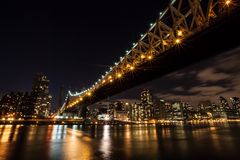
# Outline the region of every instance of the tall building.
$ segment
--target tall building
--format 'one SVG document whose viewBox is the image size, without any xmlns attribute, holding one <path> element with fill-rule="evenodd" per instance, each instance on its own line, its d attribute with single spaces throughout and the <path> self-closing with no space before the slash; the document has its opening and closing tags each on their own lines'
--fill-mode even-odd
<svg viewBox="0 0 240 160">
<path fill-rule="evenodd" d="M 153 115 L 154 119 L 165 119 L 166 118 L 165 111 L 165 101 L 163 100 L 159 100 L 159 98 L 156 102 L 155 100 L 154 109 L 154 114 Z"/>
<path fill-rule="evenodd" d="M 212 110 L 213 110 L 212 114 L 213 118 L 227 118 L 227 115 L 224 109 L 221 105 L 218 105 L 214 103 L 212 103 Z"/>
<path fill-rule="evenodd" d="M 176 102 L 172 104 L 172 120 L 183 120 L 184 119 L 183 114 L 183 106 L 181 102 Z"/>
<path fill-rule="evenodd" d="M 16 93 L 12 92 L 10 93 L 8 93 L 3 96 L 0 101 L 0 117 L 11 117 L 15 118 L 20 116 L 21 108 L 20 108 L 23 97 L 23 93 L 19 92 Z"/>
<path fill-rule="evenodd" d="M 148 120 L 152 118 L 153 118 L 154 109 L 153 106 L 153 98 L 151 93 L 150 90 L 146 89 L 142 91 L 141 94 L 141 107 L 142 107 L 141 109 L 143 110 L 143 114 L 141 115 L 140 113 L 140 118 L 142 118 L 144 120 Z"/>
<path fill-rule="evenodd" d="M 34 114 L 34 102 L 32 97 L 30 93 L 26 92 L 27 93 L 24 93 L 20 106 L 20 117 L 25 118 L 32 118 L 32 117 Z"/>
<path fill-rule="evenodd" d="M 233 108 L 233 109 L 238 110 L 239 113 L 240 109 L 240 98 L 238 97 L 232 97 L 230 98 Z"/>
<path fill-rule="evenodd" d="M 142 105 L 135 103 L 131 105 L 131 109 L 129 118 L 130 118 L 131 121 L 141 121 L 140 116 L 141 112 L 140 107 Z"/>
<path fill-rule="evenodd" d="M 172 119 L 173 112 L 172 109 L 172 104 L 169 102 L 165 102 L 164 105 L 164 107 L 165 119 L 170 120 Z"/>
<path fill-rule="evenodd" d="M 228 110 L 230 108 L 228 102 L 224 97 L 220 96 L 219 98 L 220 104 L 224 110 Z"/>
<path fill-rule="evenodd" d="M 50 104 L 52 97 L 49 93 L 49 81 L 46 76 L 40 73 L 41 74 L 36 74 L 36 75 L 33 82 L 32 91 L 31 96 L 33 100 L 34 115 L 40 118 L 45 118 L 49 116 Z"/>
<path fill-rule="evenodd" d="M 183 120 L 189 120 L 194 119 L 194 109 L 193 108 L 189 103 L 185 102 L 181 102 L 182 104 L 183 109 L 182 107 L 183 116 Z"/>
<path fill-rule="evenodd" d="M 232 119 L 239 118 L 239 114 L 238 109 L 237 111 L 234 107 L 230 107 L 227 100 L 225 98 L 221 97 L 220 98 L 220 103 L 224 110 L 225 110 L 227 117 L 227 118 Z M 235 100 L 237 100 L 236 98 Z"/>
<path fill-rule="evenodd" d="M 118 101 L 114 103 L 114 119 L 117 120 L 124 120 L 122 121 L 128 120 L 128 112 L 129 104 L 127 103 L 128 104 L 127 106 L 124 102 Z"/>
<path fill-rule="evenodd" d="M 203 119 L 208 119 L 213 117 L 213 111 L 212 102 L 209 100 L 202 100 L 204 101 L 200 101 L 197 107 L 197 114 L 198 116 L 196 117 Z"/>
</svg>

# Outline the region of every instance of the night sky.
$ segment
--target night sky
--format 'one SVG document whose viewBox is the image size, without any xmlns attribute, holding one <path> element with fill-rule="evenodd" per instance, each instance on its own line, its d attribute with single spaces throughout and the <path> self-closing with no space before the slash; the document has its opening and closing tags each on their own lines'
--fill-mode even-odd
<svg viewBox="0 0 240 160">
<path fill-rule="evenodd" d="M 125 54 L 125 51 L 131 48 L 133 42 L 136 42 L 145 31 L 149 28 L 149 24 L 157 19 L 161 10 L 167 5 L 167 0 L 150 0 L 143 2 L 135 0 L 122 1 L 92 1 L 78 1 L 77 2 L 63 1 L 49 2 L 45 3 L 41 1 L 24 2 L 20 1 L 16 2 L 10 1 L 0 4 L 0 44 L 1 60 L 0 67 L 1 71 L 0 88 L 0 92 L 17 91 L 30 91 L 34 74 L 38 72 L 43 72 L 50 80 L 50 91 L 54 98 L 55 103 L 57 99 L 61 84 L 67 89 L 78 91 L 83 88 L 89 86 L 107 70 L 116 61 Z M 190 94 L 189 89 L 183 84 L 184 79 L 170 82 L 163 79 L 161 83 L 167 83 L 170 89 L 164 89 L 171 92 L 165 93 L 163 89 L 158 95 L 183 95 Z M 190 83 L 195 80 L 191 74 L 188 74 Z M 205 67 L 210 69 L 205 73 L 211 72 L 215 73 L 215 70 L 211 70 L 212 67 Z M 195 90 L 194 95 L 201 92 Z M 154 82 L 150 86 L 160 83 Z M 198 76 L 195 71 L 192 75 Z M 193 82 L 192 85 L 199 85 Z M 172 79 L 177 79 L 173 75 Z M 204 66 L 209 64 L 203 63 Z M 190 68 L 186 71 L 190 72 Z"/>
</svg>

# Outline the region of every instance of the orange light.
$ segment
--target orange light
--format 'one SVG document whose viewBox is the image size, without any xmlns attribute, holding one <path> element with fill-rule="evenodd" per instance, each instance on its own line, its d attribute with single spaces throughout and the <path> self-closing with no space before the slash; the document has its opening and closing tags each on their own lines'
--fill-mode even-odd
<svg viewBox="0 0 240 160">
<path fill-rule="evenodd" d="M 231 2 L 231 0 L 226 0 L 225 3 L 228 7 L 229 6 Z"/>
<path fill-rule="evenodd" d="M 113 81 L 111 78 L 110 80 L 111 84 Z"/>
<path fill-rule="evenodd" d="M 145 57 L 146 56 L 142 54 L 141 57 L 141 59 L 144 59 Z"/>
<path fill-rule="evenodd" d="M 81 97 L 78 99 L 81 101 L 83 101 L 83 98 Z"/>
<path fill-rule="evenodd" d="M 168 45 L 168 43 L 164 40 L 162 41 L 163 45 Z"/>
<path fill-rule="evenodd" d="M 111 74 L 108 78 L 108 79 L 112 79 L 112 78 Z"/>
<path fill-rule="evenodd" d="M 176 44 L 180 44 L 181 42 L 181 40 L 180 39 L 176 39 L 175 42 Z"/>
<path fill-rule="evenodd" d="M 149 54 L 148 59 L 151 60 L 152 58 L 151 54 L 150 56 Z"/>
<path fill-rule="evenodd" d="M 117 76 L 119 78 L 123 77 L 122 76 L 122 74 L 118 73 Z"/>
<path fill-rule="evenodd" d="M 90 92 L 88 92 L 87 95 L 90 96 L 93 94 Z"/>
<path fill-rule="evenodd" d="M 129 64 L 127 64 L 127 68 L 131 70 L 134 70 L 134 66 L 132 66 Z"/>
<path fill-rule="evenodd" d="M 177 33 L 178 36 L 183 36 L 183 32 L 180 30 L 178 30 Z"/>
</svg>

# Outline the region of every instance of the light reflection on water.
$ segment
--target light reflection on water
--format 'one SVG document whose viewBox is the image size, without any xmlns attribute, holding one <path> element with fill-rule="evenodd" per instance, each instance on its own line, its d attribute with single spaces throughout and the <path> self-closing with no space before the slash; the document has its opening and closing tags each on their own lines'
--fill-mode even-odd
<svg viewBox="0 0 240 160">
<path fill-rule="evenodd" d="M 109 158 L 111 151 L 111 144 L 110 129 L 110 125 L 104 125 L 103 128 L 103 136 L 100 143 L 100 150 L 103 154 L 103 158 Z"/>
<path fill-rule="evenodd" d="M 90 126 L 74 125 L 70 126 L 64 125 L 57 125 L 41 126 L 31 125 L 27 126 L 19 125 L 0 125 L 0 159 L 29 159 L 33 160 L 42 159 L 46 160 L 51 159 L 78 159 L 82 160 L 95 159 L 194 159 L 214 159 L 218 158 L 239 159 L 238 149 L 240 145 L 240 126 L 238 122 L 234 124 L 222 124 L 206 126 L 184 126 L 184 125 L 172 127 L 148 125 L 118 125 Z"/>
</svg>

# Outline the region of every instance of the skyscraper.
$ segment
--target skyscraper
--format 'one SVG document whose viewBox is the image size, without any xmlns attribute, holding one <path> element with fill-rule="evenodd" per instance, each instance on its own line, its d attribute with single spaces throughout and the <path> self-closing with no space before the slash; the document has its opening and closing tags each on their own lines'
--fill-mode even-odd
<svg viewBox="0 0 240 160">
<path fill-rule="evenodd" d="M 159 99 L 155 101 L 154 106 L 154 119 L 164 119 L 165 117 L 165 108 L 164 107 L 165 101 L 161 99 L 160 101 Z"/>
<path fill-rule="evenodd" d="M 23 97 L 23 93 L 19 92 L 16 93 L 12 92 L 11 93 L 5 94 L 0 100 L 0 117 L 2 117 L 11 116 L 15 118 L 20 115 L 21 110 L 20 105 L 22 101 Z"/>
<path fill-rule="evenodd" d="M 225 98 L 221 97 L 220 96 L 220 101 L 221 105 L 224 109 L 227 115 L 227 118 L 231 119 L 234 118 L 239 118 L 239 114 L 238 110 L 236 110 L 235 106 L 231 107 L 229 106 L 228 102 Z M 234 100 L 237 101 L 237 99 Z"/>
<path fill-rule="evenodd" d="M 140 121 L 141 120 L 140 117 L 141 112 L 140 107 L 142 105 L 135 103 L 131 105 L 130 117 L 131 121 Z"/>
<path fill-rule="evenodd" d="M 236 97 L 232 97 L 230 98 L 233 108 L 233 109 L 237 110 L 239 113 L 240 109 L 240 98 Z"/>
<path fill-rule="evenodd" d="M 224 97 L 220 96 L 219 99 L 220 103 L 222 107 L 222 109 L 223 107 L 225 111 L 230 109 L 228 102 Z"/>
<path fill-rule="evenodd" d="M 46 76 L 41 73 L 37 74 L 36 75 L 33 82 L 32 91 L 31 95 L 33 99 L 34 103 L 34 112 L 35 116 L 42 118 L 48 117 L 49 113 L 50 105 L 52 104 L 50 104 L 52 97 L 49 93 L 49 81 L 46 77 Z"/>
<path fill-rule="evenodd" d="M 143 111 L 143 120 L 148 120 L 152 118 L 153 118 L 153 100 L 152 95 L 150 91 L 151 90 L 145 89 L 141 92 L 141 104 Z M 140 116 L 141 118 L 141 115 Z"/>
</svg>

